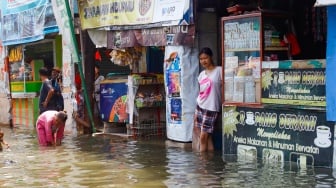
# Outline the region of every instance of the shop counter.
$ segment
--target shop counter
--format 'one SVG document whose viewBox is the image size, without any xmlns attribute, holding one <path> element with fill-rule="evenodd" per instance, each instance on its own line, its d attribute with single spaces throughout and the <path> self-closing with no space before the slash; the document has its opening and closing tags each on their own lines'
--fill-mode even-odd
<svg viewBox="0 0 336 188">
<path fill-rule="evenodd" d="M 13 119 L 13 123 L 18 126 L 21 126 L 29 128 L 34 128 L 35 126 L 36 121 L 39 114 L 39 108 L 38 104 L 39 100 L 39 93 L 42 83 L 41 81 L 29 81 L 25 82 L 11 82 L 11 87 L 12 95 L 11 93 L 12 98 L 12 102 L 13 108 L 12 107 Z"/>
</svg>

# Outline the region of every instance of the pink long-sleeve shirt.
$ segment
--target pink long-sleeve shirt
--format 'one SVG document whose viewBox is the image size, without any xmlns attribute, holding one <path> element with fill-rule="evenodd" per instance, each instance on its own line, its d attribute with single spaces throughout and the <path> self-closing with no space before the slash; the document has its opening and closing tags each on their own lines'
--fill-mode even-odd
<svg viewBox="0 0 336 188">
<path fill-rule="evenodd" d="M 49 110 L 51 111 L 47 111 L 41 114 L 38 118 L 36 126 L 37 129 L 44 129 L 45 135 L 40 135 L 39 133 L 39 137 L 43 137 L 44 136 L 47 142 L 54 143 L 55 139 L 52 132 L 52 128 L 51 128 L 54 123 L 54 118 L 57 112 L 58 111 Z M 56 133 L 56 139 L 62 139 L 64 135 L 64 123 L 63 125 L 59 127 Z"/>
</svg>

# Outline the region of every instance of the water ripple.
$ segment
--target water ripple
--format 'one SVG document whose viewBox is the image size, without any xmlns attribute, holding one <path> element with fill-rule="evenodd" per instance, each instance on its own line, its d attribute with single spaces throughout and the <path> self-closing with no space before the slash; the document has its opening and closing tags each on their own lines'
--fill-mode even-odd
<svg viewBox="0 0 336 188">
<path fill-rule="evenodd" d="M 251 187 L 287 187 L 336 187 L 335 175 L 332 169 L 316 168 L 292 169 L 290 163 L 278 164 L 267 163 L 245 159 L 228 158 L 219 152 L 204 154 L 180 148 L 166 146 L 164 139 L 143 140 L 123 139 L 85 135 L 77 137 L 66 135 L 62 147 L 40 147 L 37 142 L 36 133 L 32 130 L 14 130 L 5 129 L 5 140 L 10 143 L 11 148 L 0 153 L 0 174 L 0 187 L 74 187 L 78 188 L 95 187 L 159 187 L 186 188 L 209 187 L 213 188 L 222 187 L 234 188 Z"/>
</svg>

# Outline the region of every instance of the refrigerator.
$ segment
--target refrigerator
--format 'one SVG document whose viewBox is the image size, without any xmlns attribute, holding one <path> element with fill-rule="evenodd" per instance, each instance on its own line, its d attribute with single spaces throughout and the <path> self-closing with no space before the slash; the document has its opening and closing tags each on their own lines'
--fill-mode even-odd
<svg viewBox="0 0 336 188">
<path fill-rule="evenodd" d="M 105 80 L 100 83 L 100 114 L 102 121 L 107 122 L 119 122 L 121 123 L 128 122 L 128 114 L 126 110 L 127 88 L 127 76 L 123 77 L 121 77 L 110 79 Z"/>
<path fill-rule="evenodd" d="M 166 97 L 166 120 L 167 138 L 174 141 L 185 142 L 192 142 L 192 134 L 194 119 L 194 114 L 196 106 L 196 99 L 199 91 L 197 79 L 199 72 L 199 65 L 197 49 L 183 46 L 166 46 L 165 51 L 164 73 Z"/>
</svg>

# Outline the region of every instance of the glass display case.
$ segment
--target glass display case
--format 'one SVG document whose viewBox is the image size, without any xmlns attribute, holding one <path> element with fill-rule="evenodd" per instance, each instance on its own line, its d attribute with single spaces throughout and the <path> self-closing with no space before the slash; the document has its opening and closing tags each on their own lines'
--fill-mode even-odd
<svg viewBox="0 0 336 188">
<path fill-rule="evenodd" d="M 238 104 L 261 104 L 261 63 L 264 61 L 274 61 L 282 59 L 290 59 L 289 48 L 287 43 L 284 38 L 290 24 L 289 17 L 285 14 L 256 12 L 247 14 L 234 16 L 224 17 L 221 19 L 222 39 L 222 52 L 224 83 L 223 91 L 224 103 L 227 104 L 231 103 Z"/>
</svg>

